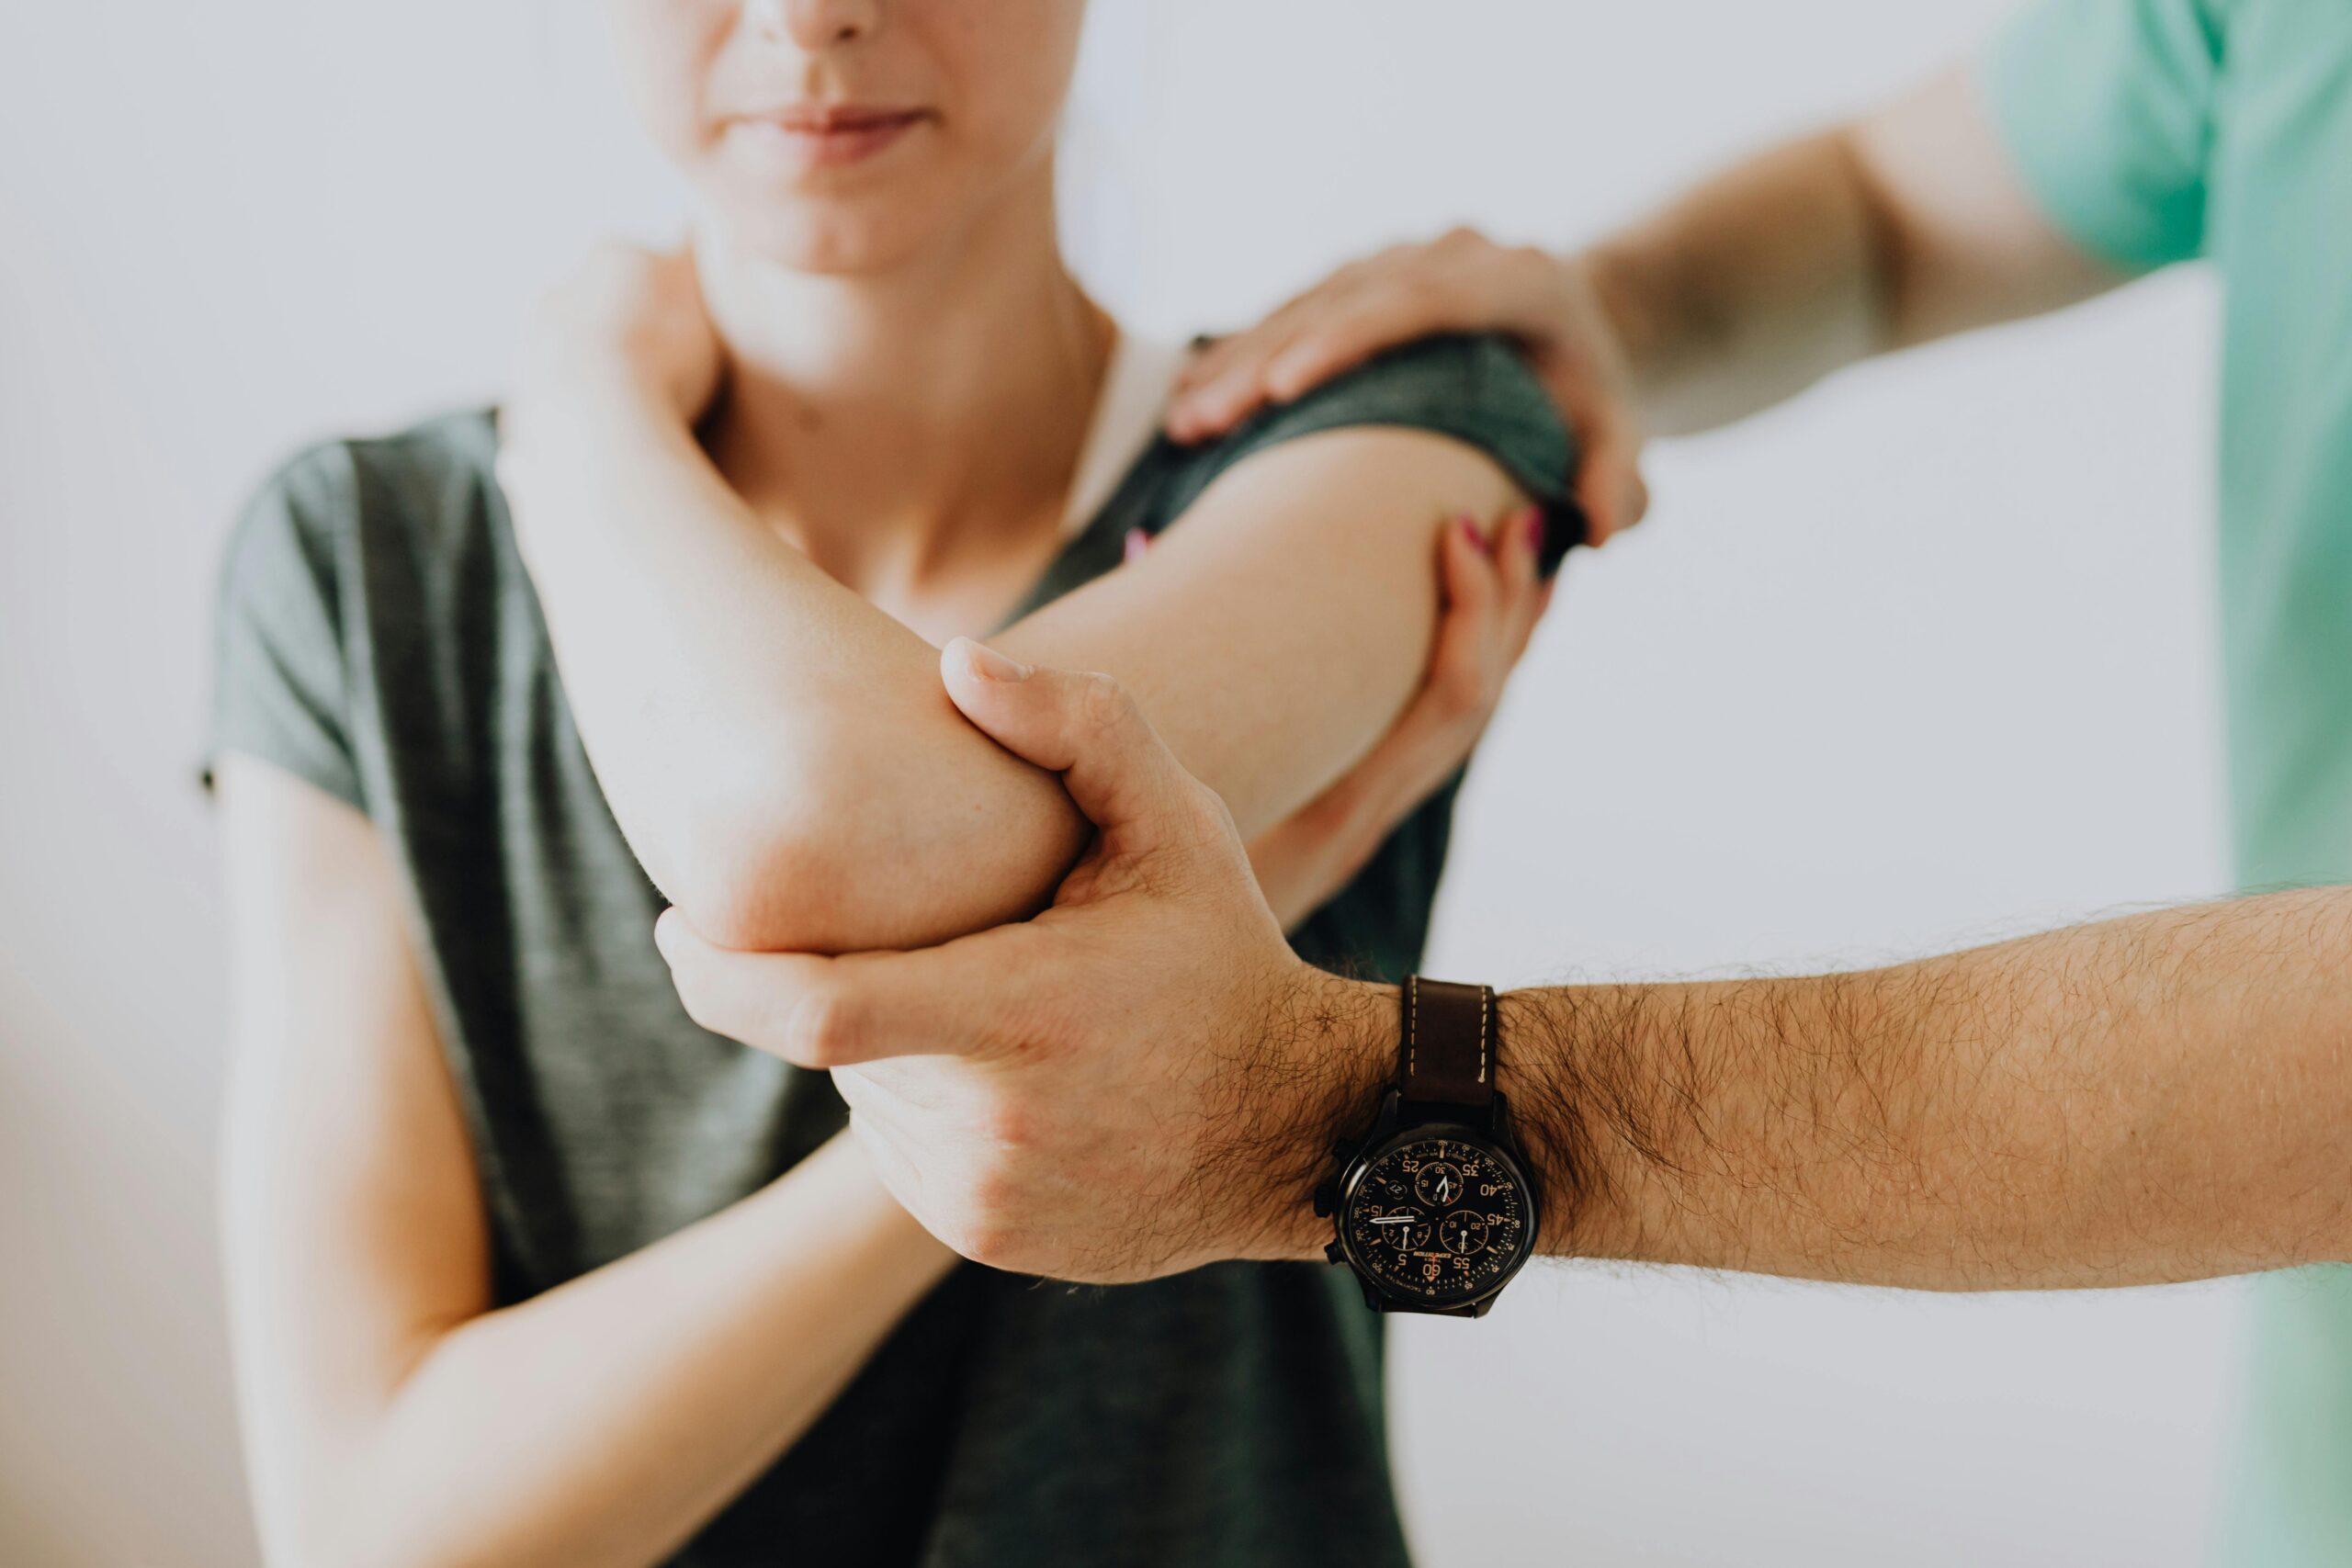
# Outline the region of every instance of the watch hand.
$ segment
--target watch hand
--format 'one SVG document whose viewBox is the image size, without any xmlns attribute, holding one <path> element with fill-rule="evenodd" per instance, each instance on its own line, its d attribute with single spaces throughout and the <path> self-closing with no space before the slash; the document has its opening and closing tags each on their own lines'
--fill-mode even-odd
<svg viewBox="0 0 2352 1568">
<path fill-rule="evenodd" d="M 1421 1222 L 1419 1216 L 1407 1215 L 1403 1216 L 1394 1216 L 1373 1219 L 1369 1223 L 1375 1225 L 1410 1224 Z"/>
</svg>

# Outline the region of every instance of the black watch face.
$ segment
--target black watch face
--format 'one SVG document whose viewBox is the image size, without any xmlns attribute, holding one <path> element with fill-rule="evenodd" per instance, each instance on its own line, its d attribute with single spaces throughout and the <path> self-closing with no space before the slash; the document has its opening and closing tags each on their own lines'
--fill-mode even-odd
<svg viewBox="0 0 2352 1568">
<path fill-rule="evenodd" d="M 1524 1178 L 1511 1158 L 1483 1142 L 1426 1130 L 1401 1135 L 1375 1152 L 1350 1190 L 1340 1226 L 1344 1246 L 1358 1268 L 1391 1294 L 1432 1306 L 1456 1305 L 1486 1296 L 1504 1284 L 1532 1249 L 1533 1209 Z"/>
</svg>

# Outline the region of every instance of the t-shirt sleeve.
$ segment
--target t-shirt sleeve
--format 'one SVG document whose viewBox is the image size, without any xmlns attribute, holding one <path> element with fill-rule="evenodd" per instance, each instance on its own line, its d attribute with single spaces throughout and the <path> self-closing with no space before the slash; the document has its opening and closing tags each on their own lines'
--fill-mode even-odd
<svg viewBox="0 0 2352 1568">
<path fill-rule="evenodd" d="M 1180 515 L 1218 475 L 1261 451 L 1318 432 L 1348 427 L 1391 426 L 1427 431 L 1457 439 L 1487 455 L 1543 509 L 1547 522 L 1543 567 L 1548 574 L 1585 532 L 1585 522 L 1569 491 L 1576 462 L 1573 441 L 1540 381 L 1506 341 L 1495 336 L 1443 335 L 1400 346 L 1327 382 L 1291 402 L 1261 411 L 1193 462 L 1171 490 L 1165 517 Z"/>
<path fill-rule="evenodd" d="M 1982 89 L 1996 131 L 2026 187 L 2056 228 L 2086 251 L 2126 271 L 2145 271 L 2199 254 L 2206 231 L 2209 162 L 2225 38 L 2222 0 L 2031 0 L 1996 38 L 1980 64 Z"/>
<path fill-rule="evenodd" d="M 331 444 L 306 452 L 283 467 L 254 496 L 233 533 L 220 578 L 216 621 L 214 691 L 202 773 L 209 787 L 218 758 L 233 750 L 276 764 L 362 810 L 366 808 L 348 723 L 350 699 L 337 558 L 351 533 L 353 493 L 347 452 Z"/>
</svg>

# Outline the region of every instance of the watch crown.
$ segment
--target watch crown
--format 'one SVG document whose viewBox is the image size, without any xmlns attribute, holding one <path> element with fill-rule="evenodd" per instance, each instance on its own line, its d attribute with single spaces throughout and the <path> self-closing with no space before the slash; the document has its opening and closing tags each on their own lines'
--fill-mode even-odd
<svg viewBox="0 0 2352 1568">
<path fill-rule="evenodd" d="M 1340 1243 L 1335 1241 L 1326 1247 L 1327 1262 L 1337 1264 L 1344 1261 L 1344 1250 Z"/>
<path fill-rule="evenodd" d="M 1336 1190 L 1331 1183 L 1324 1183 L 1316 1188 L 1313 1196 L 1313 1211 L 1319 1217 L 1328 1217 L 1332 1213 L 1336 1203 Z"/>
</svg>

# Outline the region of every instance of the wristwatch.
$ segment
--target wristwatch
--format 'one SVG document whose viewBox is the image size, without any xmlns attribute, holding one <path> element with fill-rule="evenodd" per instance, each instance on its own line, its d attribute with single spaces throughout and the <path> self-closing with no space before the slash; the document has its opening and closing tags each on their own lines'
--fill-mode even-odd
<svg viewBox="0 0 2352 1568">
<path fill-rule="evenodd" d="M 1398 1073 L 1366 1134 L 1337 1145 L 1341 1171 L 1315 1192 L 1316 1213 L 1332 1217 L 1337 1237 L 1326 1251 L 1329 1261 L 1351 1266 L 1372 1310 L 1481 1317 L 1532 1253 L 1538 1228 L 1538 1192 L 1511 1134 L 1505 1098 L 1495 1090 L 1495 1066 L 1499 1046 L 1493 989 L 1411 977 L 1402 987 Z"/>
</svg>

